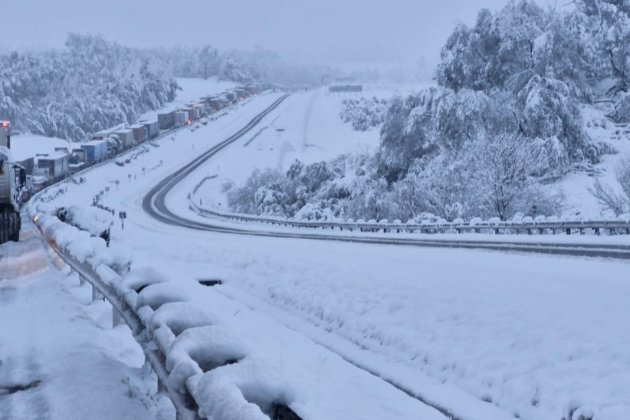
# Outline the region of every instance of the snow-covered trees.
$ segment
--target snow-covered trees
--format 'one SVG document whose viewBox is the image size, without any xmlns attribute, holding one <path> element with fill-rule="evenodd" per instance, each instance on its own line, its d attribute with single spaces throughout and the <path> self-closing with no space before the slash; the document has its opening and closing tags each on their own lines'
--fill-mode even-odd
<svg viewBox="0 0 630 420">
<path fill-rule="evenodd" d="M 578 36 L 583 29 L 582 19 L 578 19 L 573 15 L 562 16 L 554 11 L 546 11 L 531 0 L 522 0 L 511 2 L 502 10 L 495 14 L 485 9 L 480 11 L 475 25 L 471 28 L 464 25 L 458 26 L 448 40 L 442 51 L 442 61 L 438 67 L 437 76 L 440 84 L 455 90 L 466 88 L 477 90 L 489 90 L 495 88 L 509 89 L 516 93 L 535 75 L 564 81 L 575 85 L 578 90 L 584 88 L 589 58 L 586 53 L 585 40 Z"/>
<path fill-rule="evenodd" d="M 472 179 L 473 189 L 482 200 L 492 214 L 503 220 L 508 220 L 518 210 L 524 210 L 527 214 L 529 209 L 517 209 L 517 205 L 522 196 L 528 189 L 537 187 L 536 177 L 544 173 L 545 167 L 545 149 L 536 144 L 530 143 L 527 139 L 512 135 L 504 135 L 489 139 L 485 139 L 472 147 L 471 146 L 472 162 L 474 166 Z"/>
<path fill-rule="evenodd" d="M 618 100 L 609 116 L 616 122 L 621 124 L 625 124 L 630 123 L 630 94 L 621 95 L 620 100 Z"/>
<path fill-rule="evenodd" d="M 175 81 L 151 70 L 149 61 L 140 57 L 136 50 L 126 48 L 96 36 L 86 36 L 70 34 L 64 50 L 20 55 L 15 52 L 7 56 L 0 56 L 0 115 L 11 120 L 16 128 L 34 133 L 74 140 L 84 140 L 93 132 L 122 123 L 129 123 L 135 120 L 140 113 L 157 108 L 174 99 L 177 86 Z"/>
<path fill-rule="evenodd" d="M 584 45 L 590 65 L 591 75 L 600 79 L 611 77 L 617 80 L 614 90 L 627 90 L 630 84 L 630 5 L 627 0 L 575 0 L 577 12 L 573 17 Z"/>
<path fill-rule="evenodd" d="M 530 0 L 516 0 L 497 13 L 481 10 L 474 26 L 457 25 L 442 51 L 442 59 L 436 73 L 439 86 L 402 98 L 393 99 L 384 115 L 379 148 L 375 155 L 359 166 L 363 175 L 350 178 L 347 171 L 336 171 L 315 189 L 306 186 L 302 201 L 309 210 L 298 214 L 330 211 L 343 217 L 409 220 L 427 212 L 449 221 L 461 217 L 496 217 L 505 220 L 517 213 L 549 215 L 559 211 L 562 197 L 548 190 L 545 184 L 586 163 L 598 163 L 601 154 L 611 150 L 594 143 L 583 127 L 580 105 L 602 95 L 613 96 L 617 103 L 610 116 L 621 124 L 630 120 L 630 101 L 627 94 L 630 57 L 630 3 L 626 0 L 575 0 L 576 7 L 565 13 L 542 8 Z M 328 195 L 340 183 L 346 187 L 346 196 Z M 362 116 L 355 125 L 361 130 L 366 119 Z"/>
<path fill-rule="evenodd" d="M 16 129 L 74 140 L 88 139 L 91 133 L 123 123 L 133 123 L 141 113 L 158 108 L 175 98 L 178 87 L 172 76 L 187 77 L 218 77 L 222 79 L 246 83 L 253 82 L 287 84 L 317 84 L 328 70 L 322 67 L 297 66 L 286 63 L 276 55 L 261 49 L 250 52 L 235 51 L 221 52 L 209 46 L 187 49 L 154 49 L 144 50 L 125 47 L 97 36 L 69 34 L 64 49 L 36 53 L 0 55 L 0 116 L 11 120 Z"/>
<path fill-rule="evenodd" d="M 199 48 L 189 48 L 153 49 L 146 52 L 147 56 L 156 62 L 161 69 L 177 77 L 192 77 L 201 78 L 216 77 L 222 80 L 227 80 L 242 83 L 256 83 L 275 84 L 288 86 L 305 85 L 318 85 L 324 76 L 334 74 L 333 70 L 323 66 L 300 65 L 288 63 L 275 53 L 261 48 L 257 48 L 251 51 L 243 51 L 235 50 L 221 51 L 211 46 L 207 45 Z"/>
<path fill-rule="evenodd" d="M 556 214 L 560 205 L 557 195 L 549 192 L 539 182 L 548 171 L 549 162 L 544 156 L 546 152 L 543 141 L 533 143 L 505 135 L 471 142 L 463 150 L 453 150 L 431 157 L 427 155 L 414 161 L 403 178 L 389 183 L 379 172 L 379 161 L 373 157 L 364 155 L 342 156 L 330 162 L 317 162 L 306 166 L 297 160 L 284 175 L 275 170 L 255 171 L 241 187 L 231 187 L 228 191 L 228 203 L 234 211 L 261 215 L 272 215 L 313 220 L 328 219 L 383 219 L 408 221 L 420 215 L 433 214 L 439 218 L 451 221 L 458 218 L 497 217 L 505 221 L 518 212 L 532 216 Z"/>
</svg>

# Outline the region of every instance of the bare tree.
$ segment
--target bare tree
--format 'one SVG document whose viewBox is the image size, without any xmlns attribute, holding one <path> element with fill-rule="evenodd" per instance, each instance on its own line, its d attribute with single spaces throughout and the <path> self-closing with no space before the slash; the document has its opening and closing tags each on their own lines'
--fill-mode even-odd
<svg viewBox="0 0 630 420">
<path fill-rule="evenodd" d="M 589 191 L 606 210 L 611 210 L 617 215 L 623 214 L 627 199 L 621 194 L 612 189 L 610 186 L 602 184 L 600 180 L 596 179 Z"/>
<path fill-rule="evenodd" d="M 515 207 L 525 190 L 537 182 L 536 178 L 544 169 L 546 161 L 544 150 L 526 139 L 516 135 L 502 135 L 494 138 L 485 140 L 475 151 L 476 181 L 478 193 L 483 194 L 491 211 L 502 220 L 506 220 L 516 211 Z"/>
<path fill-rule="evenodd" d="M 619 163 L 616 169 L 616 178 L 625 194 L 627 202 L 630 204 L 630 159 L 625 159 Z"/>
<path fill-rule="evenodd" d="M 602 184 L 599 179 L 595 180 L 593 186 L 589 189 L 590 193 L 594 196 L 603 207 L 612 211 L 617 215 L 619 215 L 630 209 L 630 159 L 625 159 L 618 164 L 615 171 L 616 179 L 620 184 L 622 192 L 615 191 L 611 186 Z"/>
</svg>

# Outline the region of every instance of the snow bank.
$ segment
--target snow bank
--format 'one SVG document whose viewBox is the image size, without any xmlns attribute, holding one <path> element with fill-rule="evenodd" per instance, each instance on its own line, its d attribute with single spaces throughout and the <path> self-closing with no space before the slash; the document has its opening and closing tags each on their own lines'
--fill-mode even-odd
<svg viewBox="0 0 630 420">
<path fill-rule="evenodd" d="M 93 268 L 101 264 L 106 264 L 116 271 L 121 272 L 127 271 L 131 264 L 131 253 L 125 248 L 116 249 L 107 247 L 103 239 L 90 236 L 88 232 L 77 228 L 60 221 L 57 217 L 31 210 L 32 217 L 47 238 L 66 251 L 79 263 L 89 263 Z M 98 226 L 98 222 L 94 222 L 94 226 Z M 92 223 L 86 220 L 87 225 Z"/>
<path fill-rule="evenodd" d="M 58 209 L 57 214 L 60 219 L 79 228 L 79 229 L 87 231 L 94 236 L 99 236 L 104 232 L 108 231 L 113 224 L 113 215 L 110 213 L 98 208 L 73 205 L 74 206 L 65 207 Z"/>
<path fill-rule="evenodd" d="M 288 405 L 294 398 L 292 388 L 286 381 L 286 374 L 283 364 L 276 359 L 246 358 L 240 362 L 214 370 L 203 375 L 193 392 L 194 397 L 200 404 L 200 415 L 217 420 L 268 420 L 276 404 Z"/>
<path fill-rule="evenodd" d="M 197 307 L 193 306 L 186 302 L 171 302 L 163 305 L 155 312 L 151 320 L 150 328 L 155 330 L 166 324 L 176 337 L 181 334 L 187 329 L 214 324 L 218 321 Z"/>
<path fill-rule="evenodd" d="M 140 292 L 135 308 L 138 309 L 144 306 L 148 306 L 154 311 L 167 303 L 187 301 L 191 299 L 189 296 L 184 290 L 180 289 L 170 282 L 165 283 L 157 283 L 149 285 Z"/>
<path fill-rule="evenodd" d="M 189 329 L 183 332 L 174 342 L 167 356 L 166 367 L 171 373 L 169 377 L 169 385 L 183 393 L 188 378 L 213 370 L 224 365 L 238 362 L 251 352 L 252 346 L 243 339 L 241 334 L 232 329 L 222 326 L 206 326 Z M 189 385 L 194 389 L 194 382 Z"/>
</svg>

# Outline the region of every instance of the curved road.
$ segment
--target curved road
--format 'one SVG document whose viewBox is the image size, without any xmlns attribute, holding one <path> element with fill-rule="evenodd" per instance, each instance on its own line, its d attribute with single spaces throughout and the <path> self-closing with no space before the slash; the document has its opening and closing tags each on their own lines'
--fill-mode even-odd
<svg viewBox="0 0 630 420">
<path fill-rule="evenodd" d="M 447 240 L 441 239 L 401 238 L 365 236 L 343 236 L 331 234 L 316 234 L 304 232 L 285 232 L 222 226 L 211 221 L 203 222 L 187 219 L 172 212 L 166 205 L 166 197 L 176 186 L 193 172 L 225 148 L 241 138 L 259 124 L 263 119 L 280 105 L 290 95 L 284 95 L 255 117 L 242 128 L 201 155 L 188 164 L 163 179 L 148 192 L 143 199 L 142 206 L 145 212 L 155 219 L 167 224 L 191 229 L 242 235 L 336 241 L 378 244 L 431 247 L 476 249 L 518 252 L 528 252 L 585 257 L 594 257 L 620 259 L 630 259 L 630 246 L 620 245 L 585 244 L 575 243 L 556 243 L 464 240 L 459 239 Z"/>
</svg>

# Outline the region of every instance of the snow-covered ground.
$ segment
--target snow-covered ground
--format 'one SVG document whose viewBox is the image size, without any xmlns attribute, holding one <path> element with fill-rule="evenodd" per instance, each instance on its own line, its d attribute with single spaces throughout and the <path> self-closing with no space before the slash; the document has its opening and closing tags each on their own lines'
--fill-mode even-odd
<svg viewBox="0 0 630 420">
<path fill-rule="evenodd" d="M 222 278 L 226 284 L 207 290 L 209 311 L 217 294 L 243 303 L 257 312 L 297 331 L 300 335 L 342 354 L 345 358 L 429 400 L 464 411 L 462 418 L 494 418 L 480 414 L 479 406 L 498 406 L 507 418 L 512 415 L 531 420 L 560 419 L 579 414 L 599 420 L 630 419 L 630 357 L 626 350 L 630 345 L 630 308 L 623 299 L 630 294 L 629 263 L 551 256 L 536 256 L 477 251 L 432 249 L 254 237 L 203 232 L 167 226 L 149 218 L 141 209 L 141 199 L 150 187 L 191 158 L 231 134 L 278 96 L 261 95 L 195 132 L 186 130 L 156 142 L 158 146 L 123 168 L 109 164 L 86 175 L 88 183 L 70 186 L 51 205 L 90 204 L 93 195 L 107 185 L 111 189 L 102 199 L 107 206 L 128 211 L 125 231 L 116 223 L 111 244 L 133 250 L 134 267 L 153 266 L 179 286 L 187 287 L 202 278 Z M 284 132 L 271 131 L 286 112 L 304 118 L 305 113 L 294 108 L 308 108 L 310 91 L 285 104 L 265 118 L 259 127 L 271 126 L 244 148 L 250 135 L 226 149 L 167 200 L 180 214 L 191 217 L 184 197 L 200 178 L 230 168 L 225 177 L 246 173 L 259 162 L 279 164 L 277 149 L 286 141 L 297 151 L 304 138 L 300 123 L 286 120 Z M 325 137 L 311 155 L 314 160 L 343 151 L 344 143 Z M 266 157 L 252 151 L 259 140 Z M 306 356 L 305 366 L 318 366 Z M 321 140 L 307 136 L 308 143 Z M 267 146 L 277 152 L 266 154 Z M 204 301 L 204 293 L 195 299 Z"/>
<path fill-rule="evenodd" d="M 621 188 L 615 177 L 615 170 L 620 161 L 630 158 L 630 126 L 626 127 L 616 126 L 613 121 L 606 117 L 606 112 L 603 106 L 582 106 L 582 113 L 586 126 L 587 131 L 594 140 L 603 142 L 613 147 L 619 153 L 604 156 L 600 164 L 594 165 L 595 173 L 602 183 L 620 192 Z M 565 215 L 577 215 L 589 219 L 600 219 L 607 214 L 589 190 L 593 185 L 595 178 L 587 173 L 582 171 L 570 174 L 560 181 L 557 185 L 564 193 L 566 200 Z"/>
<path fill-rule="evenodd" d="M 296 159 L 308 164 L 333 159 L 341 154 L 374 152 L 379 144 L 379 128 L 363 132 L 353 130 L 350 124 L 344 123 L 340 117 L 344 99 L 365 97 L 388 98 L 398 95 L 408 94 L 423 86 L 417 85 L 386 86 L 376 85 L 366 87 L 363 93 L 329 93 L 327 87 L 294 94 L 283 103 L 274 118 L 268 120 L 227 152 L 223 154 L 221 159 L 208 166 L 207 171 L 213 178 L 202 186 L 197 195 L 203 199 L 204 204 L 226 209 L 226 200 L 222 190 L 225 182 L 232 182 L 236 185 L 241 185 L 254 170 L 270 168 L 286 171 Z"/>
<path fill-rule="evenodd" d="M 30 225 L 22 235 L 22 242 L 18 244 L 10 243 L 0 245 L 0 420 L 15 420 L 124 419 L 162 419 L 173 418 L 173 409 L 166 399 L 153 397 L 157 383 L 150 373 L 143 369 L 144 355 L 125 326 L 111 327 L 111 307 L 101 301 L 91 303 L 91 289 L 86 285 L 80 286 L 77 274 L 69 274 L 66 267 L 48 251 Z"/>
<path fill-rule="evenodd" d="M 378 146 L 380 135 L 378 127 L 366 132 L 354 131 L 350 125 L 341 121 L 342 99 L 359 98 L 390 98 L 397 95 L 406 95 L 428 85 L 367 86 L 363 93 L 351 94 L 331 94 L 325 89 L 295 94 L 284 104 L 282 115 L 257 130 L 243 142 L 222 155 L 221 163 L 208 166 L 208 173 L 214 176 L 202 185 L 196 195 L 203 200 L 203 206 L 226 210 L 226 198 L 222 188 L 226 181 L 231 181 L 237 186 L 242 185 L 254 169 L 272 168 L 286 171 L 295 158 L 307 163 L 333 159 L 342 154 L 362 152 L 374 152 Z M 582 106 L 582 114 L 586 129 L 595 142 L 604 142 L 619 152 L 612 155 L 604 155 L 600 164 L 594 165 L 594 175 L 582 170 L 571 173 L 547 187 L 554 191 L 561 191 L 565 198 L 565 204 L 559 216 L 587 220 L 600 220 L 611 216 L 589 191 L 596 177 L 603 183 L 617 190 L 621 189 L 615 177 L 615 169 L 621 160 L 630 158 L 630 127 L 618 127 L 606 115 L 606 105 Z"/>
</svg>

